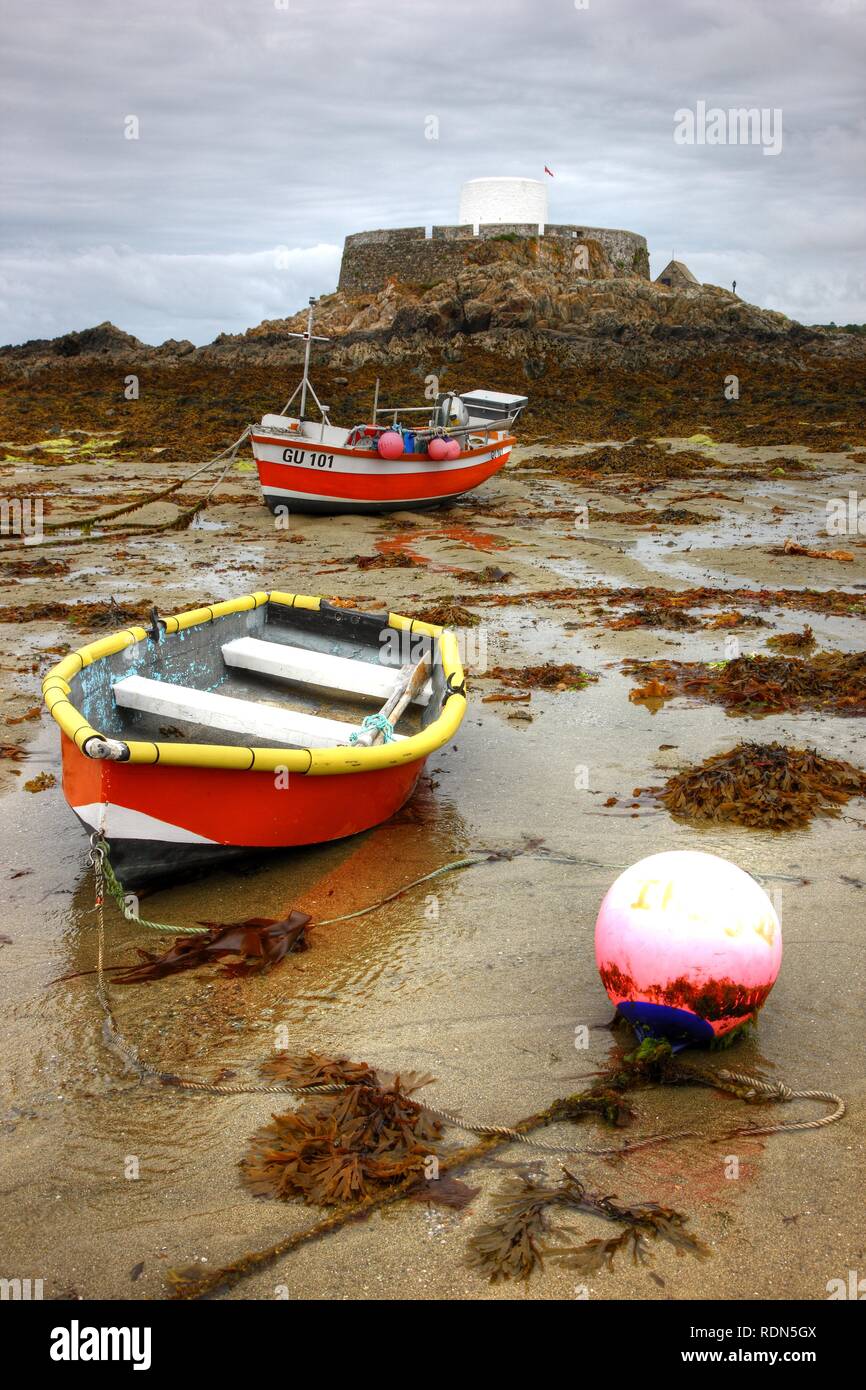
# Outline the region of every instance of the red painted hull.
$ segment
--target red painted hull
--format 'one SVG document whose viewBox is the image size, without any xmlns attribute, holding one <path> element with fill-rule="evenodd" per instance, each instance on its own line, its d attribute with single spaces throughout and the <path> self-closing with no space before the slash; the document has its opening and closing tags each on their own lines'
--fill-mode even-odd
<svg viewBox="0 0 866 1390">
<path fill-rule="evenodd" d="M 281 505 L 291 510 L 324 512 L 381 511 L 443 504 L 480 485 L 506 464 L 515 440 L 506 434 L 481 447 L 465 452 L 456 459 L 438 463 L 421 455 L 406 455 L 388 461 L 367 450 L 340 449 L 300 439 L 292 441 L 262 433 L 253 433 L 252 443 L 264 499 L 272 509 Z"/>
<path fill-rule="evenodd" d="M 63 788 L 69 804 L 88 829 L 102 829 L 110 843 L 116 870 L 132 889 L 181 866 L 186 869 L 215 862 L 219 851 L 243 852 L 294 847 L 344 838 L 368 829 L 394 815 L 412 794 L 426 759 L 375 771 L 319 776 L 178 766 L 142 765 L 96 761 L 85 757 L 65 734 L 62 738 Z"/>
</svg>

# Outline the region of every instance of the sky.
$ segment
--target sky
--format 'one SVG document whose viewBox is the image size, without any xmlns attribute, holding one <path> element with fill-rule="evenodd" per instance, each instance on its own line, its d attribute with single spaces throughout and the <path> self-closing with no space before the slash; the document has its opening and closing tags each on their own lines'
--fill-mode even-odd
<svg viewBox="0 0 866 1390">
<path fill-rule="evenodd" d="M 366 0 L 0 0 L 0 343 L 51 337 L 108 320 L 148 342 L 185 337 L 198 344 L 290 313 L 336 286 L 343 237 L 363 229 L 456 222 L 461 183 L 470 178 L 510 174 L 547 180 L 550 221 L 626 228 L 646 235 L 655 276 L 675 252 L 701 281 L 736 287 L 741 297 L 808 323 L 866 320 L 866 102 L 866 9 L 860 0 Z M 726 113 L 738 107 L 765 111 L 765 137 L 757 143 L 739 142 Z"/>
</svg>

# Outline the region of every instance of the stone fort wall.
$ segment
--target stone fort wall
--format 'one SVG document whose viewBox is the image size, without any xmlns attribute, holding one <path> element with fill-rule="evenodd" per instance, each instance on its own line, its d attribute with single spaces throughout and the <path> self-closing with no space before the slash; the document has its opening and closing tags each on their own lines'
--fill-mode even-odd
<svg viewBox="0 0 866 1390">
<path fill-rule="evenodd" d="M 457 274 L 463 269 L 467 242 L 504 237 L 538 237 L 537 224 L 482 224 L 476 237 L 471 224 L 433 227 L 429 237 L 424 227 L 364 231 L 345 237 L 338 289 L 348 293 L 376 293 L 392 275 L 413 283 L 432 284 Z M 601 245 L 613 268 L 649 279 L 649 262 L 646 238 L 630 231 L 565 224 L 547 224 L 544 237 L 574 240 L 593 239 Z"/>
</svg>

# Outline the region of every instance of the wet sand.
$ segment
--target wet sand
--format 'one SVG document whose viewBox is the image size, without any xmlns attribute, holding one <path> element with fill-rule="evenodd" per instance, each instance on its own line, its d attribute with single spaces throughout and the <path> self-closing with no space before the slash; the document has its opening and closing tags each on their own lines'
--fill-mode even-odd
<svg viewBox="0 0 866 1390">
<path fill-rule="evenodd" d="M 534 692 L 528 705 L 482 702 L 499 684 L 476 669 L 466 719 L 454 743 L 431 758 L 417 796 L 396 820 L 365 836 L 169 889 L 147 899 L 147 915 L 180 925 L 305 909 L 317 919 L 351 911 L 472 850 L 515 850 L 541 839 L 536 851 L 435 880 L 362 919 L 312 931 L 312 949 L 262 978 L 229 981 L 204 971 L 114 992 L 118 1022 L 148 1060 L 165 1069 L 211 1079 L 222 1066 L 251 1081 L 284 1025 L 293 1051 L 315 1050 L 436 1075 L 429 1101 L 482 1121 L 510 1123 L 581 1087 L 611 1058 L 610 1007 L 594 966 L 593 927 L 600 899 L 619 869 L 656 850 L 695 847 L 731 858 L 762 880 L 784 920 L 784 967 L 753 1034 L 714 1062 L 845 1095 L 849 1117 L 824 1131 L 715 1143 L 686 1140 L 614 1162 L 578 1152 L 612 1140 L 595 1121 L 543 1131 L 542 1140 L 576 1145 L 570 1165 L 593 1190 L 676 1206 L 713 1252 L 701 1265 L 661 1245 L 646 1269 L 625 1262 L 588 1279 L 552 1267 L 526 1284 L 489 1285 L 462 1265 L 466 1242 L 507 1170 L 482 1162 L 461 1175 L 481 1192 L 463 1214 L 407 1203 L 310 1245 L 238 1285 L 227 1297 L 380 1298 L 577 1298 L 709 1298 L 825 1298 L 827 1281 L 865 1265 L 862 1172 L 864 1167 L 864 805 L 854 800 L 841 817 L 788 833 L 692 827 L 645 803 L 631 810 L 631 791 L 747 738 L 779 739 L 866 766 L 863 720 L 806 712 L 749 719 L 675 699 L 655 714 L 629 702 L 624 657 L 722 660 L 727 632 L 604 628 L 597 599 L 526 602 L 520 593 L 591 584 L 841 589 L 866 594 L 864 537 L 823 537 L 826 499 L 866 491 L 865 471 L 844 454 L 819 454 L 791 445 L 752 450 L 730 444 L 712 450 L 718 469 L 625 497 L 606 482 L 595 489 L 520 465 L 549 445 L 519 451 L 505 472 L 448 511 L 381 518 L 293 518 L 283 530 L 259 503 L 255 474 L 234 469 L 193 528 L 26 552 L 64 562 L 63 575 L 3 577 L 7 618 L 0 627 L 5 717 L 19 718 L 38 703 L 38 678 L 61 650 L 95 636 L 57 618 L 33 621 L 33 604 L 154 600 L 163 613 L 265 587 L 324 594 L 412 614 L 442 600 L 469 606 L 482 620 L 467 636 L 468 668 L 574 661 L 600 677 L 582 691 Z M 0 831 L 6 851 L 0 980 L 3 1054 L 0 1274 L 45 1279 L 45 1297 L 164 1297 L 167 1268 L 222 1264 L 317 1220 L 316 1209 L 256 1200 L 238 1184 L 237 1166 L 248 1137 L 271 1113 L 273 1098 L 185 1096 L 139 1083 L 104 1045 L 92 977 L 50 983 L 96 963 L 92 884 L 85 866 L 86 840 L 57 787 L 29 794 L 21 784 L 43 772 L 60 777 L 57 731 L 47 718 L 6 725 L 2 739 L 25 749 L 23 761 L 0 760 Z M 172 462 L 93 464 L 98 449 L 52 473 L 23 460 L 3 465 L 6 490 L 49 478 L 55 516 L 181 474 L 188 466 Z M 709 1089 L 653 1088 L 637 1093 L 634 1134 L 821 1115 L 810 1103 L 756 1110 Z M 766 626 L 737 630 L 742 651 L 764 652 L 768 636 L 812 624 L 820 648 L 862 650 L 863 618 L 765 606 Z M 593 512 L 672 504 L 689 493 L 688 509 L 719 519 L 653 530 L 594 517 Z M 816 547 L 845 546 L 853 563 L 767 554 L 789 537 Z M 109 911 L 109 959 L 127 959 L 143 935 Z M 557 1160 L 510 1147 L 497 1156 L 558 1174 Z M 352 556 L 414 556 L 414 566 L 359 569 Z M 767 459 L 808 459 L 810 470 L 771 477 Z M 598 1220 L 577 1217 L 581 1241 L 610 1233 Z M 512 577 L 486 585 L 475 576 L 494 564 Z M 587 503 L 590 526 L 575 529 L 568 511 Z M 590 1025 L 590 1050 L 575 1050 L 575 1027 Z M 725 1178 L 726 1156 L 740 1156 L 740 1178 Z M 163 503 L 134 520 L 171 518 Z M 477 600 L 511 594 L 506 606 Z"/>
</svg>

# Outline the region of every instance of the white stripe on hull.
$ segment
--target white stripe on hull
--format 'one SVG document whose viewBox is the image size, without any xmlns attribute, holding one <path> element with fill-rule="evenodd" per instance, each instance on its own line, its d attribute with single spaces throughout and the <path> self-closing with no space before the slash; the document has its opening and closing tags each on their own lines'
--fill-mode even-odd
<svg viewBox="0 0 866 1390">
<path fill-rule="evenodd" d="M 142 812 L 108 803 L 91 803 L 86 805 L 72 806 L 73 811 L 94 830 L 101 830 L 108 839 L 124 839 L 196 844 L 215 844 L 219 842 Z"/>
</svg>

